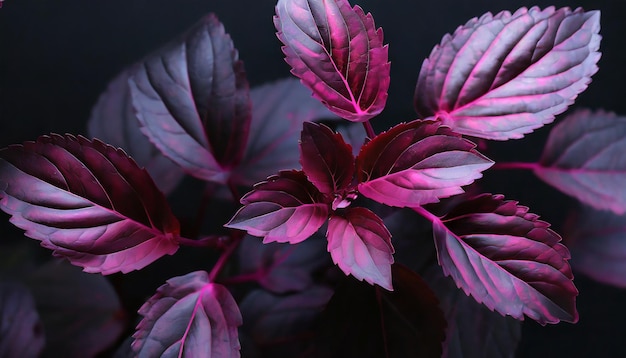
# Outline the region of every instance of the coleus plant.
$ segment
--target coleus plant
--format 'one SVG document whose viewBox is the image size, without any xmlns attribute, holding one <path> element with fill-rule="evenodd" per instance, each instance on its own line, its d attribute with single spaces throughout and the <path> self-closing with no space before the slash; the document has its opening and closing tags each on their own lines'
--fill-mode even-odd
<svg viewBox="0 0 626 358">
<path fill-rule="evenodd" d="M 215 15 L 209 15 L 176 40 L 144 58 L 114 79 L 95 107 L 89 122 L 89 137 L 53 134 L 0 150 L 0 207 L 27 236 L 88 272 L 106 274 L 139 270 L 165 255 L 173 255 L 181 245 L 212 248 L 222 253 L 207 269 L 169 279 L 139 310 L 141 317 L 126 354 L 140 356 L 240 356 L 240 350 L 261 356 L 456 356 L 460 354 L 487 356 L 514 349 L 520 334 L 517 322 L 527 316 L 541 324 L 578 321 L 569 251 L 561 242 L 561 237 L 527 208 L 498 194 L 479 194 L 473 183 L 495 163 L 479 152 L 474 141 L 518 139 L 555 120 L 588 85 L 599 61 L 599 12 L 537 7 L 474 18 L 440 41 L 420 67 L 413 103 L 419 119 L 408 119 L 377 135 L 370 121 L 383 112 L 390 83 L 390 63 L 382 29 L 376 27 L 372 15 L 344 0 L 278 0 L 274 22 L 287 61 L 298 80 L 286 79 L 250 90 L 242 63 L 230 38 Z M 530 169 L 543 180 L 588 205 L 620 215 L 626 212 L 626 200 L 621 184 L 624 119 L 608 112 L 579 111 L 561 120 L 554 128 L 538 163 L 506 163 L 494 166 Z M 179 220 L 166 199 L 186 174 L 206 184 L 197 224 Z M 1 290 L 16 292 L 2 297 L 3 311 L 21 301 L 20 324 L 38 324 L 26 289 L 6 284 Z M 0 338 L 0 348 L 7 352 L 39 351 L 44 346 L 40 336 L 37 346 L 19 339 Z M 616 273 L 608 274 L 590 258 L 581 262 L 581 270 L 625 285 Z M 209 206 L 232 209 L 230 220 L 217 222 L 203 212 Z M 466 327 L 473 320 L 486 323 L 468 338 Z M 499 333 L 497 345 L 487 343 L 482 330 Z M 420 227 L 420 216 L 430 222 L 431 229 Z M 9 328 L 16 332 L 25 328 L 17 323 Z M 588 243 L 578 240 L 582 252 Z"/>
</svg>

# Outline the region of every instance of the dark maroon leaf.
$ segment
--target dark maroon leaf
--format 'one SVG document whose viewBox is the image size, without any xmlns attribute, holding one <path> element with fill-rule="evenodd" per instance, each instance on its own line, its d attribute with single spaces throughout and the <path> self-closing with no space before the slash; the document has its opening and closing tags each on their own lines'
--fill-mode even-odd
<svg viewBox="0 0 626 358">
<path fill-rule="evenodd" d="M 331 119 L 337 117 L 311 96 L 310 91 L 294 78 L 288 78 L 251 89 L 250 95 L 252 106 L 252 119 L 250 129 L 250 136 L 242 163 L 232 172 L 232 178 L 235 182 L 248 187 L 280 171 L 299 168 L 299 154 L 298 139 L 303 123 L 307 121 L 313 121 L 325 118 Z"/>
<path fill-rule="evenodd" d="M 366 121 L 380 113 L 385 106 L 390 79 L 389 75 L 388 46 L 383 45 L 383 29 L 376 29 L 372 15 L 367 14 L 358 6 L 351 8 L 347 0 L 316 1 L 304 0 L 279 0 L 276 6 L 276 14 L 274 21 L 279 39 L 285 44 L 283 48 L 287 63 L 291 64 L 293 74 L 301 79 L 303 83 L 313 91 L 314 96 L 340 117 L 357 122 Z"/>
<path fill-rule="evenodd" d="M 437 357 L 441 356 L 442 348 L 441 344 L 444 339 L 445 322 L 443 312 L 439 309 L 437 299 L 427 285 L 418 275 L 402 266 L 395 264 L 393 268 L 393 293 L 354 280 L 350 280 L 338 288 L 324 311 L 318 330 L 318 338 L 313 357 L 353 357 L 374 358 Z"/>
<path fill-rule="evenodd" d="M 326 249 L 326 240 L 320 237 L 313 237 L 295 245 L 289 245 L 277 243 L 271 243 L 263 244 L 257 237 L 246 236 L 241 243 L 239 250 L 239 270 L 242 275 L 253 275 L 256 281 L 267 290 L 280 294 L 292 291 L 301 291 L 313 284 L 312 273 L 316 270 L 331 264 Z"/>
<path fill-rule="evenodd" d="M 75 265 L 83 267 L 85 271 L 102 273 L 127 272 L 142 268 L 166 254 L 173 254 L 178 248 L 179 225 L 162 193 L 157 188 L 147 172 L 141 169 L 123 152 L 96 140 L 92 141 L 80 137 L 53 135 L 40 137 L 36 142 L 27 142 L 0 150 L 0 208 L 12 216 L 11 223 L 27 231 L 26 235 L 41 242 L 42 246 L 54 250 L 54 254 L 67 258 Z"/>
<path fill-rule="evenodd" d="M 308 181 L 305 174 L 301 171 L 281 171 L 278 175 L 272 176 L 265 181 L 258 184 L 240 200 L 243 206 L 225 226 L 247 231 L 251 235 L 263 237 L 263 243 L 275 242 L 288 242 L 293 244 L 303 241 L 315 233 L 324 223 L 328 216 L 329 208 L 322 195 L 314 185 Z"/>
<path fill-rule="evenodd" d="M 359 280 L 364 280 L 372 285 L 376 284 L 390 291 L 393 291 L 391 272 L 391 266 L 394 262 L 393 255 L 394 251 L 391 241 L 391 235 L 380 218 L 370 210 L 360 207 L 347 209 L 343 214 L 336 213 L 330 217 L 327 234 L 329 251 L 333 260 L 346 275 L 352 275 Z"/>
<path fill-rule="evenodd" d="M 356 160 L 359 192 L 371 199 L 390 206 L 416 206 L 440 201 L 439 199 L 462 193 L 461 186 L 470 184 L 482 176 L 481 172 L 491 166 L 493 162 L 475 150 L 475 144 L 459 136 L 446 127 L 437 122 L 416 120 L 408 123 L 402 123 L 379 135 L 363 146 Z"/>
<path fill-rule="evenodd" d="M 456 287 L 452 279 L 443 275 L 440 267 L 433 265 L 427 272 L 424 277 L 430 288 L 436 293 L 447 322 L 446 337 L 443 347 L 443 358 L 450 358 L 458 357 L 469 358 L 500 357 L 514 357 L 517 346 L 521 338 L 522 322 L 508 316 L 503 316 L 490 310 L 485 306 L 478 303 Z"/>
<path fill-rule="evenodd" d="M 567 117 L 552 129 L 539 163 L 534 170 L 535 174 L 540 178 L 558 189 L 597 209 L 604 209 L 611 210 L 617 214 L 626 214 L 626 158 L 623 154 L 626 150 L 626 117 L 620 116 L 602 111 L 593 112 L 586 110 L 580 110 Z"/>
<path fill-rule="evenodd" d="M 126 327 L 126 318 L 119 299 L 113 287 L 106 278 L 100 275 L 88 274 L 64 261 L 55 260 L 44 265 L 25 277 L 24 283 L 29 287 L 34 297 L 43 322 L 46 339 L 46 345 L 43 356 L 73 358 L 94 357 L 112 346 L 117 340 Z"/>
<path fill-rule="evenodd" d="M 228 290 L 222 285 L 209 282 L 208 274 L 203 271 L 197 271 L 185 275 L 171 278 L 140 308 L 139 313 L 144 317 L 137 327 L 132 346 L 138 357 L 240 357 L 240 346 L 238 338 L 238 328 L 242 323 L 241 314 L 234 299 Z"/>
<path fill-rule="evenodd" d="M 507 11 L 494 15 L 487 13 L 479 18 L 474 18 L 458 28 L 452 36 L 446 35 L 423 63 L 416 88 L 414 102 L 418 114 L 423 117 L 434 116 L 459 133 L 483 138 L 501 140 L 516 139 L 554 120 L 555 115 L 562 113 L 587 86 L 597 69 L 596 64 L 600 57 L 598 50 L 600 42 L 600 11 L 585 12 L 579 8 L 573 11 L 568 8 L 557 9 L 550 7 L 543 10 L 533 7 L 520 9 L 513 14 Z"/>
<path fill-rule="evenodd" d="M 350 145 L 346 144 L 341 135 L 334 132 L 325 125 L 305 122 L 301 133 L 300 150 L 301 156 L 300 160 L 303 170 L 309 179 L 322 193 L 330 195 L 335 194 L 344 189 L 351 183 L 354 173 L 354 157 Z"/>
<path fill-rule="evenodd" d="M 564 235 L 565 241 L 571 251 L 572 257 L 571 264 L 576 271 L 584 274 L 601 283 L 612 285 L 622 288 L 626 288 L 626 216 L 622 215 L 619 216 L 605 211 L 598 211 L 586 206 L 582 206 L 573 211 L 566 223 Z"/>
<path fill-rule="evenodd" d="M 537 215 L 529 213 L 527 207 L 520 206 L 514 201 L 507 201 L 500 195 L 482 194 L 459 205 L 442 218 L 433 220 L 434 237 L 440 263 L 446 276 L 451 276 L 459 287 L 492 310 L 522 320 L 525 314 L 543 325 L 561 321 L 576 322 L 578 318 L 575 302 L 578 292 L 572 281 L 573 277 L 568 260 L 570 256 L 568 249 L 560 243 L 561 237 L 549 228 L 549 224 L 538 219 Z"/>
<path fill-rule="evenodd" d="M 100 97 L 92 110 L 87 129 L 90 137 L 96 137 L 104 142 L 123 149 L 140 165 L 145 167 L 157 185 L 163 192 L 168 193 L 172 191 L 183 177 L 184 173 L 181 168 L 162 154 L 148 139 L 141 131 L 139 121 L 132 106 L 132 101 L 128 84 L 129 79 L 137 69 L 136 65 L 125 70 L 110 82 L 106 90 Z"/>
<path fill-rule="evenodd" d="M 221 182 L 226 180 L 228 171 L 241 160 L 247 141 L 250 123 L 250 108 L 248 86 L 243 67 L 229 35 L 225 33 L 224 27 L 213 14 L 209 14 L 181 38 L 165 46 L 151 55 L 139 65 L 139 69 L 129 81 L 133 106 L 142 125 L 142 130 L 163 153 L 179 165 L 189 174 L 205 180 Z"/>
<path fill-rule="evenodd" d="M 45 337 L 42 324 L 32 296 L 28 289 L 20 284 L 12 282 L 0 282 L 0 357 L 17 357 L 30 358 L 39 357 L 45 345 Z"/>
</svg>

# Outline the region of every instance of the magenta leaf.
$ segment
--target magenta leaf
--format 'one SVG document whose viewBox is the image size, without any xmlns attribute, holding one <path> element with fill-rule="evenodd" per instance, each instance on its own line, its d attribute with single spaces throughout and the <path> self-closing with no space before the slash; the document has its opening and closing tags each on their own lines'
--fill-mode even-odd
<svg viewBox="0 0 626 358">
<path fill-rule="evenodd" d="M 441 308 L 444 312 L 447 324 L 445 341 L 443 345 L 443 358 L 452 358 L 456 357 L 473 358 L 496 357 L 513 357 L 521 338 L 522 322 L 508 316 L 503 316 L 490 310 L 485 306 L 478 303 L 456 287 L 452 279 L 444 276 L 439 266 L 435 265 L 428 270 L 424 277 L 429 286 L 436 294 L 439 300 Z"/>
<path fill-rule="evenodd" d="M 626 217 L 605 211 L 598 211 L 586 206 L 582 206 L 573 211 L 566 223 L 564 235 L 565 241 L 571 251 L 572 257 L 571 264 L 575 270 L 599 282 L 626 289 Z"/>
<path fill-rule="evenodd" d="M 32 295 L 26 287 L 20 284 L 13 282 L 0 282 L 0 357 L 39 357 L 45 345 L 45 337 L 42 324 Z"/>
<path fill-rule="evenodd" d="M 359 280 L 364 280 L 372 285 L 376 284 L 392 292 L 391 266 L 394 262 L 393 255 L 394 251 L 391 241 L 391 235 L 380 218 L 370 210 L 360 207 L 355 208 L 349 208 L 342 214 L 336 213 L 330 217 L 327 234 L 329 251 L 333 260 L 346 275 L 352 275 Z"/>
<path fill-rule="evenodd" d="M 239 261 L 239 270 L 242 275 L 252 275 L 257 282 L 265 289 L 275 293 L 281 294 L 291 291 L 302 291 L 313 284 L 313 272 L 327 265 L 331 265 L 325 246 L 326 240 L 322 238 L 311 238 L 295 245 L 289 245 L 277 243 L 271 243 L 263 244 L 257 237 L 247 236 L 243 240 L 238 251 Z"/>
<path fill-rule="evenodd" d="M 338 288 L 323 312 L 318 329 L 318 336 L 313 357 L 388 357 L 393 358 L 416 357 L 440 357 L 444 338 L 445 323 L 443 312 L 439 309 L 436 297 L 419 275 L 402 266 L 396 264 L 392 267 L 394 292 L 389 292 L 354 280 L 350 280 Z"/>
<path fill-rule="evenodd" d="M 350 145 L 346 144 L 341 135 L 336 133 L 326 126 L 322 124 L 317 124 L 309 122 L 304 122 L 300 143 L 301 160 L 302 167 L 309 180 L 323 193 L 329 195 L 337 193 L 350 185 L 354 174 L 354 157 Z"/>
<path fill-rule="evenodd" d="M 573 277 L 568 260 L 570 256 L 568 249 L 560 243 L 561 237 L 549 228 L 549 224 L 539 220 L 537 215 L 529 213 L 527 208 L 519 205 L 514 201 L 507 201 L 500 195 L 482 194 L 459 205 L 442 218 L 433 220 L 434 236 L 439 262 L 446 276 L 452 276 L 457 286 L 490 309 L 521 320 L 525 314 L 542 325 L 561 321 L 576 322 L 578 318 L 575 302 L 578 292 L 572 281 Z"/>
<path fill-rule="evenodd" d="M 26 236 L 41 241 L 41 245 L 54 251 L 55 255 L 67 258 L 75 265 L 83 267 L 85 271 L 106 274 L 117 272 L 127 272 L 142 268 L 166 254 L 173 254 L 178 248 L 179 225 L 162 193 L 158 190 L 147 172 L 141 169 L 121 150 L 117 150 L 97 140 L 92 141 L 80 137 L 53 135 L 40 137 L 36 142 L 26 142 L 22 145 L 12 145 L 0 151 L 0 209 L 12 216 L 11 223 L 26 231 Z"/>
<path fill-rule="evenodd" d="M 315 233 L 324 223 L 328 216 L 329 208 L 322 195 L 314 185 L 308 181 L 305 174 L 301 171 L 282 171 L 277 175 L 271 176 L 265 181 L 258 184 L 240 200 L 243 206 L 225 226 L 246 231 L 251 235 L 263 237 L 263 243 L 275 242 L 288 242 L 293 244 L 303 241 Z"/>
<path fill-rule="evenodd" d="M 474 18 L 458 28 L 452 36 L 446 35 L 423 63 L 415 91 L 414 104 L 419 115 L 425 117 L 434 116 L 459 133 L 488 139 L 503 140 L 520 138 L 547 123 L 551 123 L 556 115 L 562 113 L 587 86 L 597 69 L 596 64 L 601 56 L 598 50 L 600 43 L 600 11 L 585 12 L 579 8 L 573 11 L 568 8 L 557 9 L 550 7 L 543 10 L 534 7 L 530 9 L 522 8 L 512 14 L 506 10 L 494 16 L 488 12 L 480 18 Z"/>
<path fill-rule="evenodd" d="M 366 121 L 380 113 L 385 106 L 390 79 L 390 64 L 388 60 L 388 46 L 383 44 L 383 29 L 376 29 L 372 15 L 367 14 L 358 6 L 351 8 L 347 0 L 314 1 L 306 0 L 279 0 L 276 6 L 276 14 L 274 21 L 279 39 L 285 44 L 283 51 L 294 75 L 301 79 L 303 83 L 313 91 L 313 95 L 339 116 L 348 120 L 358 122 Z"/>
<path fill-rule="evenodd" d="M 233 170 L 232 179 L 237 183 L 248 187 L 282 170 L 294 169 L 299 168 L 299 152 L 298 141 L 303 122 L 313 121 L 325 118 L 330 119 L 337 117 L 310 95 L 309 91 L 296 78 L 288 78 L 251 89 L 250 95 L 252 106 L 252 117 L 250 129 L 250 135 L 243 159 L 239 166 Z"/>
<path fill-rule="evenodd" d="M 202 270 L 169 279 L 138 311 L 144 317 L 137 327 L 132 345 L 133 349 L 139 357 L 240 357 L 240 346 L 238 338 L 238 328 L 242 323 L 241 313 L 234 299 L 228 290 L 222 285 L 209 282 L 208 274 Z"/>
<path fill-rule="evenodd" d="M 242 62 L 238 60 L 238 55 L 229 36 L 225 32 L 224 27 L 214 15 L 210 14 L 205 17 L 185 35 L 149 56 L 139 65 L 139 69 L 129 81 L 133 106 L 142 125 L 142 130 L 163 153 L 179 165 L 189 174 L 204 180 L 222 182 L 227 179 L 227 172 L 241 160 L 247 141 L 250 123 L 250 108 L 248 86 Z"/>
<path fill-rule="evenodd" d="M 363 146 L 356 161 L 359 184 L 358 189 L 366 197 L 387 205 L 400 207 L 421 205 L 436 202 L 443 198 L 462 193 L 461 186 L 468 185 L 482 176 L 481 172 L 491 166 L 493 162 L 475 150 L 475 144 L 459 136 L 446 127 L 437 122 L 416 120 L 408 123 L 402 123 L 379 135 Z"/>
<path fill-rule="evenodd" d="M 623 154 L 626 149 L 626 117 L 601 111 L 593 112 L 586 110 L 580 110 L 562 120 L 552 130 L 545 146 L 539 165 L 535 167 L 534 172 L 538 177 L 560 190 L 597 209 L 607 209 L 619 214 L 626 214 L 626 161 Z"/>
<path fill-rule="evenodd" d="M 128 81 L 137 68 L 136 66 L 125 70 L 110 82 L 106 90 L 100 97 L 94 106 L 88 124 L 88 133 L 90 137 L 95 137 L 111 145 L 123 148 L 140 166 L 144 166 L 154 180 L 160 190 L 166 193 L 171 192 L 183 177 L 184 173 L 180 167 L 162 154 L 148 139 L 140 130 L 140 124 L 133 108 Z"/>
</svg>

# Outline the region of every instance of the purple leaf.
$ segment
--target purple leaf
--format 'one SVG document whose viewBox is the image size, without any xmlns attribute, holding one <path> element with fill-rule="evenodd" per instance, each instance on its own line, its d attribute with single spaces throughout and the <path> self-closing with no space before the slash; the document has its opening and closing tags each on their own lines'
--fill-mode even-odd
<svg viewBox="0 0 626 358">
<path fill-rule="evenodd" d="M 552 130 L 545 146 L 539 165 L 535 166 L 534 171 L 538 177 L 560 190 L 597 209 L 604 209 L 611 210 L 617 214 L 626 214 L 626 160 L 623 154 L 626 149 L 626 117 L 619 117 L 614 114 L 601 111 L 593 112 L 586 110 L 581 110 L 567 117 L 556 125 Z"/>
<path fill-rule="evenodd" d="M 240 357 L 240 346 L 238 338 L 238 328 L 242 323 L 241 314 L 234 299 L 228 290 L 222 285 L 209 282 L 208 274 L 202 270 L 169 279 L 138 311 L 144 317 L 137 327 L 132 347 L 139 357 Z"/>
<path fill-rule="evenodd" d="M 126 327 L 126 316 L 116 292 L 107 279 L 100 275 L 90 275 L 64 261 L 55 260 L 47 263 L 25 277 L 25 282 L 33 294 L 43 322 L 46 335 L 46 345 L 43 356 L 73 358 L 94 357 L 111 347 L 117 340 Z"/>
<path fill-rule="evenodd" d="M 248 86 L 242 62 L 238 60 L 238 55 L 229 36 L 225 32 L 224 27 L 214 15 L 210 14 L 204 18 L 184 36 L 155 52 L 140 64 L 138 70 L 129 82 L 133 106 L 142 125 L 142 130 L 163 153 L 179 165 L 189 174 L 204 180 L 222 182 L 227 179 L 227 172 L 241 160 L 247 141 L 250 123 L 250 110 Z"/>
<path fill-rule="evenodd" d="M 355 169 L 354 164 L 354 158 L 350 145 L 346 144 L 341 135 L 334 132 L 325 125 L 306 122 L 305 121 L 301 135 L 300 147 L 302 168 L 310 181 L 324 194 L 334 194 L 346 188 L 352 181 Z"/>
<path fill-rule="evenodd" d="M 110 82 L 106 90 L 100 97 L 93 108 L 88 124 L 88 134 L 114 146 L 123 148 L 139 165 L 144 166 L 161 190 L 166 193 L 171 192 L 182 179 L 184 174 L 181 168 L 162 154 L 148 139 L 140 130 L 140 125 L 132 105 L 132 101 L 128 84 L 128 80 L 137 69 L 136 66 L 125 70 Z"/>
<path fill-rule="evenodd" d="M 561 237 L 549 228 L 549 224 L 539 220 L 537 215 L 529 213 L 527 208 L 519 205 L 514 201 L 507 201 L 500 195 L 483 194 L 459 205 L 442 218 L 433 220 L 434 237 L 439 261 L 446 276 L 451 276 L 459 287 L 492 310 L 522 320 L 524 314 L 542 324 L 564 321 L 575 323 L 579 318 L 574 302 L 578 292 L 572 281 L 573 277 L 568 260 L 570 256 L 568 249 L 560 243 Z"/>
<path fill-rule="evenodd" d="M 626 289 L 626 216 L 620 216 L 604 211 L 597 211 L 583 205 L 572 213 L 565 226 L 565 241 L 571 251 L 572 257 L 571 264 L 576 271 L 584 274 L 599 282 Z"/>
<path fill-rule="evenodd" d="M 279 0 L 276 6 L 276 14 L 274 21 L 279 39 L 285 44 L 283 51 L 294 75 L 300 78 L 303 83 L 313 91 L 313 95 L 339 116 L 351 121 L 364 122 L 379 114 L 385 106 L 390 79 L 389 75 L 388 46 L 383 45 L 383 29 L 376 29 L 372 15 L 367 14 L 358 6 L 351 8 L 347 0 L 314 1 L 306 0 Z"/>
<path fill-rule="evenodd" d="M 530 10 L 522 8 L 512 14 L 507 11 L 494 15 L 487 13 L 478 19 L 474 18 L 458 28 L 452 36 L 446 35 L 423 63 L 416 88 L 414 102 L 418 114 L 423 117 L 434 116 L 459 133 L 483 138 L 499 140 L 516 139 L 554 120 L 555 115 L 562 113 L 587 86 L 597 69 L 596 64 L 600 57 L 598 50 L 600 42 L 600 11 L 585 12 L 579 8 L 573 11 L 568 8 L 556 9 L 552 7 L 541 10 L 534 6 Z"/>
<path fill-rule="evenodd" d="M 179 225 L 162 193 L 157 188 L 147 172 L 141 169 L 123 152 L 96 140 L 92 141 L 80 137 L 53 135 L 40 137 L 36 142 L 26 142 L 22 145 L 13 145 L 0 151 L 0 209 L 11 215 L 11 222 L 26 231 L 26 236 L 41 241 L 41 245 L 54 251 L 55 255 L 67 258 L 75 265 L 83 267 L 85 271 L 106 274 L 140 269 L 166 254 L 173 254 L 178 248 Z"/>
<path fill-rule="evenodd" d="M 232 177 L 235 182 L 248 187 L 282 170 L 296 169 L 300 167 L 298 141 L 303 122 L 312 121 L 324 118 L 337 118 L 332 113 L 310 95 L 310 93 L 297 79 L 288 78 L 252 89 L 250 95 L 252 106 L 252 118 L 250 130 L 250 136 L 242 162 L 233 172 Z"/>
<path fill-rule="evenodd" d="M 319 325 L 314 357 L 440 357 L 442 350 L 441 344 L 444 339 L 445 322 L 442 311 L 438 308 L 438 301 L 428 286 L 417 274 L 395 263 L 392 267 L 394 292 L 390 292 L 364 284 L 355 280 L 350 280 L 338 288 L 323 313 Z"/>
<path fill-rule="evenodd" d="M 264 288 L 275 293 L 281 294 L 291 291 L 302 291 L 313 283 L 312 273 L 330 263 L 325 245 L 326 240 L 321 238 L 312 238 L 295 245 L 290 245 L 275 243 L 263 244 L 257 237 L 246 236 L 241 243 L 239 250 L 239 271 L 244 275 L 254 275 L 258 283 Z"/>
<path fill-rule="evenodd" d="M 481 172 L 491 166 L 493 162 L 475 150 L 475 144 L 461 137 L 437 122 L 416 120 L 408 123 L 400 124 L 379 135 L 363 146 L 356 161 L 359 184 L 358 189 L 366 197 L 387 205 L 400 207 L 421 205 L 436 202 L 443 198 L 462 193 L 461 186 L 470 184 L 482 176 Z"/>
<path fill-rule="evenodd" d="M 394 251 L 391 241 L 391 235 L 380 218 L 366 208 L 357 207 L 347 209 L 344 214 L 333 214 L 329 221 L 327 234 L 329 251 L 333 260 L 346 275 L 352 275 L 359 280 L 364 280 L 372 285 L 376 284 L 392 292 L 391 266 L 394 261 L 393 256 Z"/>
<path fill-rule="evenodd" d="M 22 357 L 26 358 L 35 357 L 39 357 L 44 347 L 45 339 L 43 327 L 32 296 L 28 289 L 20 284 L 9 282 L 0 282 L 0 356 L 5 357 Z"/>
<path fill-rule="evenodd" d="M 322 195 L 313 184 L 309 182 L 302 171 L 281 171 L 278 175 L 272 176 L 265 181 L 258 184 L 240 200 L 243 206 L 225 226 L 247 231 L 251 235 L 263 237 L 263 243 L 275 242 L 288 242 L 293 244 L 303 241 L 315 233 L 324 223 L 328 216 L 329 208 Z"/>
</svg>

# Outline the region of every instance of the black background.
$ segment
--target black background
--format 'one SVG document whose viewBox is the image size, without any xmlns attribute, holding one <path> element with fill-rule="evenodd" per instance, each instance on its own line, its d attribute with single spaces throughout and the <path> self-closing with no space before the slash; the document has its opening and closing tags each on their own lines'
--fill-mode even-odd
<svg viewBox="0 0 626 358">
<path fill-rule="evenodd" d="M 214 1 L 186 0 L 173 1 L 153 0 L 6 0 L 0 12 L 0 146 L 32 140 L 48 132 L 84 134 L 91 107 L 109 80 L 125 67 L 183 31 L 207 12 L 216 13 L 232 37 L 244 62 L 252 86 L 289 75 L 272 22 L 275 2 L 266 0 Z M 624 83 L 626 79 L 626 0 L 526 2 L 513 0 L 497 1 L 440 0 L 434 1 L 399 0 L 363 0 L 358 2 L 365 10 L 373 13 L 377 25 L 384 28 L 385 42 L 390 44 L 391 76 L 390 98 L 383 115 L 373 121 L 375 128 L 381 130 L 394 123 L 416 118 L 412 108 L 413 91 L 421 63 L 441 37 L 466 21 L 487 11 L 515 10 L 522 6 L 568 6 L 602 10 L 602 56 L 597 73 L 587 91 L 581 94 L 572 108 L 600 108 L 626 114 Z M 578 275 L 575 281 L 580 291 L 578 302 L 580 322 L 575 325 L 564 323 L 554 326 L 542 327 L 532 322 L 526 322 L 517 355 L 523 357 L 626 357 L 626 291 L 604 286 Z M 483 183 L 489 191 L 502 193 L 529 206 L 558 229 L 574 202 L 537 180 L 530 172 L 486 173 Z M 536 161 L 551 126 L 547 126 L 521 140 L 490 144 L 488 155 L 496 161 Z M 17 232 L 3 224 L 3 233 Z"/>
</svg>

